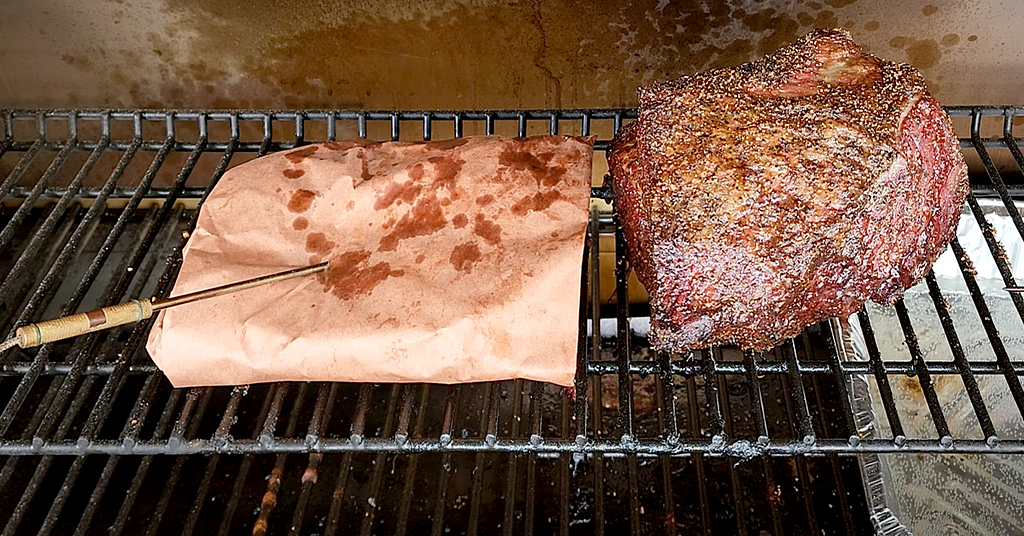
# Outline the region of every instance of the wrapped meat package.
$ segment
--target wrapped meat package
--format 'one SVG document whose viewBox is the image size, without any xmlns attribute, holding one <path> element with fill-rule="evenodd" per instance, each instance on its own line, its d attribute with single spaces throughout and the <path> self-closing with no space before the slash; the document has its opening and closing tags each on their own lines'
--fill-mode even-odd
<svg viewBox="0 0 1024 536">
<path fill-rule="evenodd" d="M 276 381 L 426 382 L 451 383 L 523 378 L 571 386 L 576 366 L 582 255 L 590 193 L 593 140 L 561 136 L 507 138 L 490 136 L 424 143 L 346 141 L 307 146 L 254 160 L 227 171 L 203 205 L 197 225 L 183 253 L 183 263 L 172 296 L 329 260 L 327 271 L 162 311 L 146 345 L 150 355 L 175 387 L 229 385 Z"/>
</svg>

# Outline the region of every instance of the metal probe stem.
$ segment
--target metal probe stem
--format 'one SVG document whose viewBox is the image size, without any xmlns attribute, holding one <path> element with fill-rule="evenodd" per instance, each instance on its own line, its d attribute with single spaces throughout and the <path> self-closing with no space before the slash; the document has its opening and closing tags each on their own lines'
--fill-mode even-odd
<svg viewBox="0 0 1024 536">
<path fill-rule="evenodd" d="M 145 320 L 159 310 L 285 280 L 309 275 L 326 270 L 329 263 L 323 262 L 314 265 L 284 271 L 165 299 L 136 299 L 117 305 L 104 307 L 96 310 L 31 324 L 15 329 L 15 336 L 0 344 L 0 353 L 15 346 L 28 348 L 51 342 L 111 328 L 117 326 Z"/>
<path fill-rule="evenodd" d="M 313 274 L 326 270 L 329 262 L 326 261 L 318 264 L 277 273 L 194 292 L 175 297 L 152 301 L 152 307 L 155 311 L 204 299 L 231 293 L 271 283 Z"/>
</svg>

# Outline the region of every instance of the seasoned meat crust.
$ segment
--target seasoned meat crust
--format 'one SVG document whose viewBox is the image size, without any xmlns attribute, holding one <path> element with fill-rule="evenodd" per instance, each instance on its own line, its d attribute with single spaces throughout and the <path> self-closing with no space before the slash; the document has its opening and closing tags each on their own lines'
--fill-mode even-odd
<svg viewBox="0 0 1024 536">
<path fill-rule="evenodd" d="M 795 43 L 751 63 L 680 78 L 640 89 L 638 120 L 619 131 L 609 155 L 616 208 L 625 232 L 631 265 L 651 296 L 652 322 L 651 341 L 655 348 L 676 351 L 727 343 L 760 350 L 770 349 L 814 322 L 855 313 L 867 299 L 890 305 L 921 279 L 952 238 L 968 188 L 967 170 L 948 117 L 926 90 L 921 74 L 909 65 L 893 63 L 862 52 L 845 30 L 816 30 Z"/>
</svg>

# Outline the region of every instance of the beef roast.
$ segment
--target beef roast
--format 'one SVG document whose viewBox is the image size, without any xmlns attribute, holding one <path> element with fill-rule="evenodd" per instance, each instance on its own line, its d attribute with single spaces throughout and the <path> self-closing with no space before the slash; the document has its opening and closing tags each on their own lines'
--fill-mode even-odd
<svg viewBox="0 0 1024 536">
<path fill-rule="evenodd" d="M 677 351 L 727 343 L 764 351 L 799 333 L 804 327 L 831 317 L 853 314 L 867 299 L 890 305 L 923 276 L 953 236 L 968 188 L 967 170 L 948 116 L 927 92 L 921 74 L 909 65 L 890 62 L 863 52 L 844 30 L 816 30 L 792 44 L 751 63 L 689 76 L 639 89 L 639 119 L 619 131 L 609 155 L 616 208 L 625 232 L 631 265 L 651 296 L 652 321 L 651 342 L 656 348 Z"/>
</svg>

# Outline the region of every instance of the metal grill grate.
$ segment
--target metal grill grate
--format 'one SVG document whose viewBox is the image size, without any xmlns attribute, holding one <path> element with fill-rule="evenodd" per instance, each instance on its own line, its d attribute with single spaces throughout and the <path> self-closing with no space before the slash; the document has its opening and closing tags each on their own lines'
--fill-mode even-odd
<svg viewBox="0 0 1024 536">
<path fill-rule="evenodd" d="M 416 385 L 283 384 L 173 390 L 141 349 L 150 321 L 28 351 L 10 350 L 0 357 L 0 519 L 8 519 L 3 532 L 83 533 L 112 526 L 114 532 L 231 533 L 240 524 L 275 533 L 394 532 L 594 532 L 857 533 L 871 531 L 856 454 L 888 452 L 1024 453 L 1024 438 L 998 434 L 978 378 L 1001 377 L 1024 418 L 1023 363 L 1003 343 L 967 251 L 957 242 L 951 246 L 995 358 L 973 361 L 958 343 L 965 327 L 955 322 L 933 273 L 925 285 L 954 358 L 930 360 L 916 341 L 916 319 L 902 302 L 895 308 L 911 358 L 889 361 L 875 339 L 870 309 L 854 319 L 864 336 L 867 360 L 848 360 L 842 341 L 849 327 L 833 321 L 815 327 L 770 353 L 744 353 L 724 348 L 684 356 L 650 352 L 637 321 L 647 315 L 644 303 L 631 303 L 623 242 L 613 214 L 593 211 L 586 259 L 576 388 L 570 391 L 525 380 L 456 386 Z M 527 135 L 553 133 L 599 136 L 595 167 L 601 170 L 610 137 L 635 111 L 390 112 L 174 112 L 0 111 L 4 134 L 1 144 L 0 329 L 140 296 L 166 296 L 176 274 L 178 257 L 204 196 L 227 168 L 259 155 L 312 142 L 359 137 L 412 141 L 482 134 Z M 1024 159 L 1011 129 L 1024 110 L 1010 107 L 950 108 L 956 123 L 969 133 L 960 141 L 974 169 L 969 204 L 1003 284 L 1014 285 L 1014 274 L 982 204 L 987 197 L 1000 199 L 1020 238 L 1024 228 L 1014 203 Z M 948 423 L 935 382 L 956 375 L 968 393 L 980 434 L 960 436 Z M 916 377 L 935 434 L 917 437 L 905 430 L 906 412 L 891 384 Z M 885 428 L 867 435 L 850 384 L 859 377 L 878 388 Z M 614 283 L 602 285 L 599 266 L 614 262 Z M 1024 298 L 1012 296 L 1013 309 L 1024 319 Z M 595 187 L 593 197 L 608 198 L 608 191 Z"/>
</svg>

